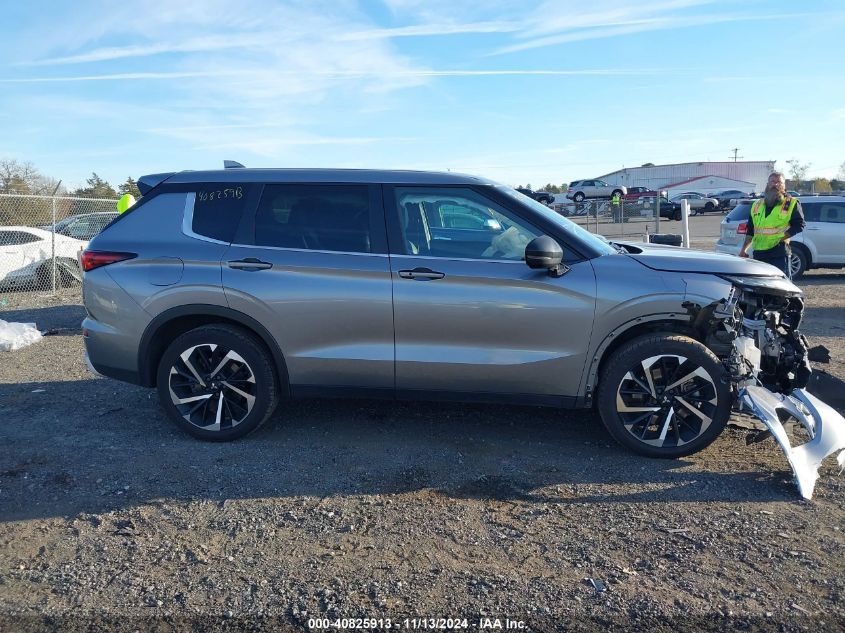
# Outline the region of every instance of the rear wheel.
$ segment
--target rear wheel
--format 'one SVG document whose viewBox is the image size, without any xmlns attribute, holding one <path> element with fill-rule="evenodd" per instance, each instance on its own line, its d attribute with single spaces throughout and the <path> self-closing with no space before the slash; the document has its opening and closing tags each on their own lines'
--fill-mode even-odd
<svg viewBox="0 0 845 633">
<path fill-rule="evenodd" d="M 574 194 L 573 199 L 574 201 L 579 203 L 584 201 L 585 197 L 584 193 L 580 192 L 576 192 L 578 193 Z"/>
<path fill-rule="evenodd" d="M 731 409 L 731 394 L 724 367 L 717 357 L 701 343 L 685 336 L 662 334 L 642 336 L 625 344 L 614 352 L 603 367 L 597 397 L 600 416 L 609 433 L 621 444 L 641 454 L 652 457 L 677 458 L 702 450 L 716 439 L 726 425 Z"/>
<path fill-rule="evenodd" d="M 277 373 L 270 356 L 260 341 L 247 331 L 233 326 L 221 324 L 198 327 L 176 338 L 164 352 L 158 367 L 157 382 L 160 401 L 170 418 L 190 434 L 201 439 L 223 441 L 236 439 L 253 431 L 269 418 L 276 406 L 278 398 Z"/>
<path fill-rule="evenodd" d="M 803 276 L 807 269 L 809 264 L 809 259 L 805 251 L 800 246 L 793 246 L 792 249 L 789 261 L 791 277 L 793 280 L 798 279 Z"/>
</svg>

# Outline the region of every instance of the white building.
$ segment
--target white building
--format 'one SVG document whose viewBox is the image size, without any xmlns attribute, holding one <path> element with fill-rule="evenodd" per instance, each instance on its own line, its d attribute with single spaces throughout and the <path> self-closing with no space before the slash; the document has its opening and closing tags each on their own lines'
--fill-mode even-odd
<svg viewBox="0 0 845 633">
<path fill-rule="evenodd" d="M 738 189 L 747 193 L 763 193 L 769 174 L 774 170 L 775 160 L 771 161 L 738 161 L 685 163 L 624 168 L 597 178 L 612 184 L 620 184 L 628 187 L 637 186 L 644 186 L 654 190 L 667 190 L 672 194 L 693 191 L 706 194 L 719 192 L 728 189 Z"/>
</svg>

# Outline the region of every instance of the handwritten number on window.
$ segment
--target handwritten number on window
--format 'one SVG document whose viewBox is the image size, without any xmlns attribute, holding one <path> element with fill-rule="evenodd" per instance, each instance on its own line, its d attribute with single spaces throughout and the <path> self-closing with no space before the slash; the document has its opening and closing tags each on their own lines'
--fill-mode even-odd
<svg viewBox="0 0 845 633">
<path fill-rule="evenodd" d="M 243 188 L 239 186 L 237 187 L 232 187 L 221 190 L 209 191 L 199 191 L 197 195 L 197 200 L 201 202 L 210 202 L 215 200 L 228 199 L 232 199 L 239 200 L 243 198 Z"/>
</svg>

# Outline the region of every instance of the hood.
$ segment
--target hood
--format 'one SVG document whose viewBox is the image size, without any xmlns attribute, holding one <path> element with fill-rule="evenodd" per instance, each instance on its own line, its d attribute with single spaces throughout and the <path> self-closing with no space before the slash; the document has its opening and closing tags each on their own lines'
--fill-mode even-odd
<svg viewBox="0 0 845 633">
<path fill-rule="evenodd" d="M 687 249 L 671 246 L 643 243 L 619 243 L 630 253 L 630 257 L 646 267 L 659 271 L 684 272 L 775 277 L 785 277 L 781 271 L 770 265 L 753 259 L 724 254 Z"/>
</svg>

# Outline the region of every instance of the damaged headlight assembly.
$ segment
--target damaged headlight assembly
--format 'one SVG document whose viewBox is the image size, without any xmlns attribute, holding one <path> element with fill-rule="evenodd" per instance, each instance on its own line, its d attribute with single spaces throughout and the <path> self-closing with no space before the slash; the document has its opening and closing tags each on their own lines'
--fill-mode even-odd
<svg viewBox="0 0 845 633">
<path fill-rule="evenodd" d="M 717 304 L 712 312 L 713 326 L 710 331 L 717 345 L 731 339 L 731 349 L 723 360 L 728 370 L 739 411 L 749 412 L 763 423 L 782 449 L 793 471 L 799 492 L 804 499 L 811 499 L 818 476 L 818 469 L 825 458 L 841 450 L 836 461 L 845 469 L 845 419 L 837 411 L 808 392 L 806 388 L 811 372 L 806 338 L 798 331 L 804 305 L 801 291 L 784 277 L 752 277 L 724 276 L 733 286 L 729 296 Z M 805 443 L 793 447 L 784 425 L 791 421 L 801 426 L 810 439 Z"/>
</svg>

